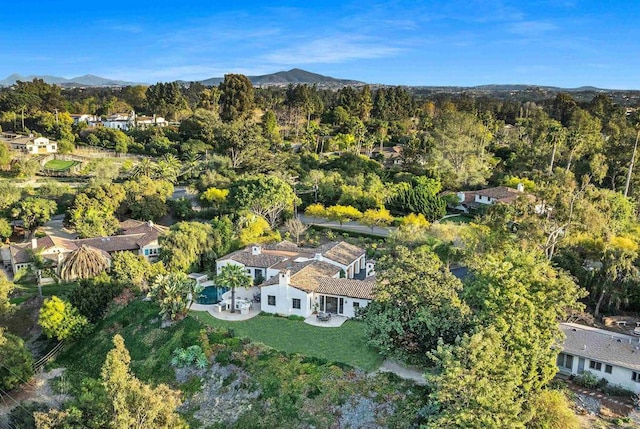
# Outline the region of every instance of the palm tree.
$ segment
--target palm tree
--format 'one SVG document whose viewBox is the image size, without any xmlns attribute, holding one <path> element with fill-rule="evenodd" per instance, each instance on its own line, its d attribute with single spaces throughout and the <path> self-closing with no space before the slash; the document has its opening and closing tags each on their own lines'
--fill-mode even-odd
<svg viewBox="0 0 640 429">
<path fill-rule="evenodd" d="M 242 266 L 233 264 L 223 266 L 220 273 L 217 276 L 215 282 L 217 286 L 228 287 L 231 291 L 231 312 L 235 314 L 235 289 L 241 287 L 248 288 L 252 286 L 252 278 L 247 274 Z"/>
<path fill-rule="evenodd" d="M 62 279 L 66 281 L 71 281 L 80 278 L 89 278 L 94 277 L 100 274 L 108 268 L 110 264 L 108 257 L 104 253 L 97 249 L 83 244 L 82 246 L 68 254 L 61 263 L 59 269 L 59 274 Z"/>
<path fill-rule="evenodd" d="M 136 178 L 141 176 L 152 177 L 157 169 L 157 164 L 147 158 L 143 158 L 138 165 L 135 166 L 132 173 L 132 177 Z"/>
<path fill-rule="evenodd" d="M 182 163 L 175 155 L 171 154 L 165 154 L 162 158 L 157 165 L 156 173 L 159 178 L 167 180 L 172 183 L 176 183 L 177 179 L 181 172 L 182 167 Z"/>
</svg>

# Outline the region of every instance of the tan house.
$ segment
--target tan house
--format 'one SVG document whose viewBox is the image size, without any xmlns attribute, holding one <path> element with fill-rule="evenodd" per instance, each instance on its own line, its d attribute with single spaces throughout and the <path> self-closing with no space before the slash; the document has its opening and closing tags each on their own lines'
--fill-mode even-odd
<svg viewBox="0 0 640 429">
<path fill-rule="evenodd" d="M 43 137 L 26 136 L 10 133 L 4 133 L 2 136 L 2 140 L 10 149 L 33 155 L 44 154 L 52 154 L 58 152 L 58 145 L 56 141 Z"/>
<path fill-rule="evenodd" d="M 158 238 L 166 232 L 167 228 L 153 223 L 133 220 L 128 220 L 121 223 L 121 233 L 113 236 L 70 240 L 51 236 L 34 239 L 27 243 L 11 244 L 9 248 L 11 269 L 15 275 L 20 269 L 31 267 L 34 261 L 33 257 L 34 253 L 41 255 L 51 268 L 56 268 L 63 261 L 67 254 L 84 245 L 102 252 L 110 260 L 113 253 L 123 251 L 129 251 L 142 256 L 151 261 L 155 261 L 158 257 L 160 249 Z"/>
</svg>

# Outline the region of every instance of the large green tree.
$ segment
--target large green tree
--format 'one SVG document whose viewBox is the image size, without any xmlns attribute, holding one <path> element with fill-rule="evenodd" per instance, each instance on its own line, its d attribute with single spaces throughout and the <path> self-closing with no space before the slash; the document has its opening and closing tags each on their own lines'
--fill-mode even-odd
<svg viewBox="0 0 640 429">
<path fill-rule="evenodd" d="M 12 213 L 13 217 L 22 220 L 25 228 L 32 233 L 37 228 L 50 220 L 51 216 L 56 212 L 57 206 L 55 202 L 47 199 L 29 197 L 18 202 L 14 207 Z"/>
<path fill-rule="evenodd" d="M 411 251 L 405 247 L 398 246 L 380 260 L 375 268 L 377 272 L 375 298 L 367 308 L 365 318 L 368 343 L 385 355 L 398 357 L 418 363 L 428 364 L 427 353 L 436 347 L 439 340 L 450 343 L 463 333 L 470 323 L 470 309 L 461 299 L 459 295 L 462 290 L 462 283 L 448 271 L 444 269 L 442 262 L 425 246 Z"/>
<path fill-rule="evenodd" d="M 247 176 L 233 182 L 229 188 L 229 193 L 226 199 L 229 205 L 234 209 L 238 211 L 243 210 L 250 210 L 257 215 L 262 216 L 267 220 L 273 229 L 279 222 L 283 212 L 292 212 L 294 205 L 298 200 L 290 184 L 275 175 L 256 175 L 254 176 Z"/>
<path fill-rule="evenodd" d="M 192 271 L 202 269 L 203 262 L 213 257 L 209 253 L 211 249 L 211 238 L 212 228 L 210 225 L 199 222 L 179 222 L 171 227 L 170 231 L 159 239 L 161 246 L 160 258 L 165 264 L 169 270 Z"/>
<path fill-rule="evenodd" d="M 113 340 L 114 348 L 108 352 L 102 371 L 103 385 L 107 395 L 109 414 L 113 417 L 108 428 L 113 429 L 150 428 L 169 429 L 187 428 L 176 410 L 181 402 L 179 392 L 170 389 L 167 385 L 161 384 L 154 388 L 143 383 L 132 374 L 130 370 L 131 359 L 123 338 L 119 335 L 115 335 Z"/>
<path fill-rule="evenodd" d="M 222 92 L 220 99 L 221 108 L 220 115 L 221 119 L 225 121 L 231 121 L 248 117 L 253 112 L 254 101 L 253 86 L 250 80 L 245 76 L 241 74 L 228 74 L 224 76 L 224 81 L 219 85 Z"/>
</svg>

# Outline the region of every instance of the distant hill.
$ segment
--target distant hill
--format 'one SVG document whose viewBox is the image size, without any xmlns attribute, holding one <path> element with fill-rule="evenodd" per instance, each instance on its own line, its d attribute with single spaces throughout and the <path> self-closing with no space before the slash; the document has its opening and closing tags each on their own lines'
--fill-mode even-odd
<svg viewBox="0 0 640 429">
<path fill-rule="evenodd" d="M 571 92 L 594 91 L 608 91 L 608 90 L 591 86 L 585 86 L 574 88 L 565 88 L 550 86 L 529 85 L 519 84 L 492 84 L 490 85 L 482 85 L 470 87 L 470 89 L 494 91 L 525 91 L 535 89 L 554 92 Z"/>
<path fill-rule="evenodd" d="M 62 77 L 43 75 L 34 75 L 24 76 L 17 74 L 13 74 L 4 79 L 0 80 L 0 86 L 10 86 L 15 84 L 17 80 L 24 81 L 31 81 L 34 79 L 41 79 L 50 84 L 54 84 L 67 87 L 114 87 L 138 85 L 138 83 L 116 80 L 110 79 L 88 74 L 69 79 Z"/>
<path fill-rule="evenodd" d="M 271 74 L 256 76 L 247 76 L 254 86 L 286 86 L 290 84 L 315 84 L 321 87 L 339 87 L 353 85 L 361 85 L 364 83 L 355 80 L 339 79 L 310 72 L 300 69 L 295 68 L 288 71 L 282 71 Z M 222 77 L 214 77 L 199 82 L 207 86 L 215 86 L 220 84 L 225 79 Z"/>
</svg>

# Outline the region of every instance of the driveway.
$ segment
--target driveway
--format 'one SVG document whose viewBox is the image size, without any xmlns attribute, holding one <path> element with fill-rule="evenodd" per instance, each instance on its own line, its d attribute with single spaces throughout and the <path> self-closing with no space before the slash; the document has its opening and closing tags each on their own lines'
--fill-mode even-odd
<svg viewBox="0 0 640 429">
<path fill-rule="evenodd" d="M 53 216 L 49 222 L 45 223 L 41 229 L 48 235 L 68 239 L 73 239 L 77 238 L 77 234 L 74 232 L 65 228 L 63 225 L 64 216 L 65 215 L 62 214 Z"/>
<path fill-rule="evenodd" d="M 326 219 L 307 216 L 303 214 L 299 214 L 298 217 L 304 224 L 311 225 L 315 225 L 336 230 L 366 234 L 382 237 L 388 237 L 391 231 L 396 228 L 390 228 L 374 227 L 373 230 L 371 228 L 356 221 L 344 222 L 341 226 L 339 222 Z"/>
</svg>

